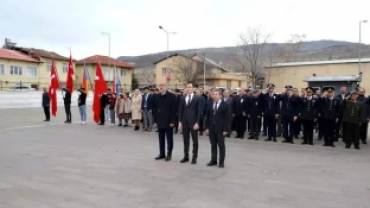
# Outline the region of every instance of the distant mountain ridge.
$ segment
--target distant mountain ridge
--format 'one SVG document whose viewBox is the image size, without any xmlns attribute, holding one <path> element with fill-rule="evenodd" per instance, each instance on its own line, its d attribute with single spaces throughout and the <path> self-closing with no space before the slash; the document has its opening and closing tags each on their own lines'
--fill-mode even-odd
<svg viewBox="0 0 370 208">
<path fill-rule="evenodd" d="M 320 40 L 318 41 L 312 41 L 302 42 L 298 54 L 297 54 L 299 61 L 311 61 L 328 60 L 339 59 L 358 58 L 358 43 L 346 42 L 347 41 L 324 40 Z M 231 52 L 236 50 L 237 46 L 228 46 L 224 47 L 221 47 L 179 50 L 169 51 L 169 54 L 173 54 L 176 53 L 190 56 L 197 53 L 203 55 L 203 54 L 208 58 L 214 60 L 216 63 L 225 64 L 230 62 L 230 56 Z M 136 68 L 153 68 L 156 61 L 166 57 L 167 53 L 166 51 L 156 53 L 138 56 L 121 56 L 117 59 L 124 61 L 136 64 Z M 362 57 L 370 57 L 370 45 L 362 44 Z M 268 50 L 276 46 L 283 46 L 288 43 L 268 43 L 266 47 Z"/>
</svg>

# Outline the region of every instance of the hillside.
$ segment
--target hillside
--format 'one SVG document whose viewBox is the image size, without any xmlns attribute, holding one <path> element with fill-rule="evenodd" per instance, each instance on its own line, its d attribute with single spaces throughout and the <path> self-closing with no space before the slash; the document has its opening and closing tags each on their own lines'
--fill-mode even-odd
<svg viewBox="0 0 370 208">
<path fill-rule="evenodd" d="M 319 41 L 302 42 L 299 51 L 297 55 L 297 61 L 309 61 L 328 60 L 337 59 L 358 58 L 358 43 L 354 43 L 341 41 L 325 40 L 321 40 Z M 218 63 L 230 63 L 230 53 L 236 50 L 236 46 L 229 47 L 211 48 L 193 49 L 173 51 L 170 51 L 169 54 L 177 53 L 185 55 L 202 54 Z M 154 62 L 167 56 L 165 51 L 157 53 L 138 56 L 121 56 L 117 58 L 124 61 L 135 63 L 137 68 L 154 68 Z M 362 57 L 370 57 L 370 45 L 362 45 Z M 286 43 L 270 43 L 267 45 L 267 49 L 270 50 L 277 46 L 285 47 Z"/>
</svg>

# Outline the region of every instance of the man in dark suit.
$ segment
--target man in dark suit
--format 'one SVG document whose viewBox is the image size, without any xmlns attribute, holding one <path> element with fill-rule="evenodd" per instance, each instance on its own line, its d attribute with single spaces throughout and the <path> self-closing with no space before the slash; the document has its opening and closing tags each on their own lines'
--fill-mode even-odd
<svg viewBox="0 0 370 208">
<path fill-rule="evenodd" d="M 259 140 L 259 134 L 261 130 L 261 121 L 263 109 L 263 100 L 261 96 L 260 95 L 260 90 L 256 89 L 255 89 L 252 96 L 248 101 L 248 110 L 247 112 L 251 127 L 250 130 L 250 135 L 247 139 L 252 139 Z"/>
<path fill-rule="evenodd" d="M 181 93 L 179 89 L 175 89 L 175 93 L 174 94 L 176 95 L 176 99 L 177 105 L 178 106 L 180 105 L 180 101 L 182 97 Z M 176 120 L 174 128 L 174 133 L 176 134 L 178 133 L 179 121 L 179 113 L 177 110 L 176 116 Z"/>
<path fill-rule="evenodd" d="M 321 116 L 323 120 L 324 130 L 324 142 L 325 140 L 324 146 L 328 146 L 335 147 L 334 143 L 335 131 L 336 124 L 338 121 L 339 116 L 340 112 L 340 103 L 338 99 L 334 96 L 334 87 L 326 87 L 324 90 L 326 91 L 320 99 L 319 101 L 320 109 L 320 116 Z"/>
<path fill-rule="evenodd" d="M 276 127 L 280 112 L 280 106 L 279 95 L 274 93 L 274 91 L 275 85 L 271 83 L 267 85 L 266 93 L 262 95 L 263 102 L 264 124 L 266 124 L 267 125 L 266 130 L 268 137 L 265 141 L 272 141 L 277 142 L 276 137 Z"/>
<path fill-rule="evenodd" d="M 152 129 L 153 123 L 153 117 L 152 113 L 153 109 L 153 95 L 149 93 L 149 89 L 148 88 L 144 88 L 145 93 L 142 97 L 141 110 L 142 110 L 144 126 L 143 131 L 148 131 L 149 133 Z"/>
<path fill-rule="evenodd" d="M 212 152 L 211 161 L 206 165 L 211 166 L 217 165 L 217 145 L 220 153 L 219 160 L 219 167 L 222 168 L 224 167 L 225 153 L 225 136 L 230 132 L 231 128 L 231 115 L 230 106 L 220 98 L 223 96 L 220 90 L 213 90 L 212 93 L 213 103 L 208 107 L 207 111 L 206 128 L 206 132 L 209 136 L 211 145 L 211 154 Z"/>
<path fill-rule="evenodd" d="M 203 136 L 204 128 L 204 119 L 205 111 L 206 101 L 206 97 L 205 99 L 203 95 L 202 97 L 202 91 L 199 89 L 197 89 L 195 94 L 200 98 L 201 106 L 201 113 L 199 123 L 199 135 L 202 136 Z"/>
<path fill-rule="evenodd" d="M 359 87 L 357 91 L 358 96 L 357 97 L 357 101 L 361 102 L 362 106 L 362 109 L 361 114 L 362 112 L 361 119 L 361 123 L 359 133 L 359 137 L 363 144 L 367 144 L 367 136 L 368 126 L 370 115 L 370 106 L 366 103 L 367 99 L 365 96 L 365 89 L 361 87 Z"/>
<path fill-rule="evenodd" d="M 167 91 L 166 83 L 161 83 L 159 87 L 160 94 L 156 100 L 155 109 L 156 115 L 154 116 L 158 129 L 159 142 L 160 152 L 159 156 L 155 158 L 156 160 L 165 159 L 165 161 L 170 161 L 172 157 L 173 143 L 173 128 L 175 124 L 176 120 L 176 113 L 178 109 L 176 98 L 175 94 Z M 165 141 L 167 138 L 167 156 L 165 153 Z"/>
<path fill-rule="evenodd" d="M 246 130 L 246 120 L 247 102 L 248 98 L 243 94 L 244 90 L 243 89 L 239 89 L 238 91 L 238 95 L 233 99 L 235 100 L 233 109 L 235 116 L 236 130 L 236 134 L 237 134 L 235 138 L 245 139 L 244 138 L 244 134 Z"/>
<path fill-rule="evenodd" d="M 281 117 L 282 124 L 283 136 L 284 138 L 283 143 L 289 143 L 293 144 L 294 128 L 294 122 L 297 121 L 299 112 L 299 97 L 293 95 L 293 87 L 291 86 L 286 86 L 286 92 L 283 93 L 280 98 L 282 101 L 281 113 L 282 119 Z"/>
<path fill-rule="evenodd" d="M 197 164 L 198 148 L 198 138 L 199 122 L 201 118 L 202 112 L 202 103 L 201 101 L 202 97 L 199 97 L 193 93 L 193 84 L 189 82 L 186 86 L 187 95 L 180 100 L 179 109 L 179 127 L 182 128 L 184 145 L 184 158 L 179 162 L 184 163 L 189 161 L 189 159 L 190 133 L 192 138 L 193 144 L 193 152 L 191 164 Z"/>
<path fill-rule="evenodd" d="M 233 127 L 234 119 L 235 115 L 233 107 L 234 107 L 234 102 L 235 102 L 233 97 L 230 96 L 230 90 L 226 89 L 223 93 L 223 101 L 229 104 L 230 108 L 230 111 L 232 115 L 231 122 L 232 127 Z M 232 128 L 231 127 L 230 131 L 226 137 L 229 138 L 230 138 L 231 132 L 232 132 Z"/>
<path fill-rule="evenodd" d="M 319 112 L 318 105 L 318 97 L 313 95 L 313 88 L 309 87 L 305 88 L 305 93 L 301 95 L 299 111 L 299 116 L 303 125 L 303 140 L 305 140 L 301 143 L 304 145 L 306 144 L 313 145 L 313 138 L 314 124 L 317 120 Z"/>
<path fill-rule="evenodd" d="M 44 87 L 43 89 L 42 100 L 42 106 L 44 110 L 45 118 L 44 122 L 45 121 L 50 121 L 50 99 L 49 94 L 47 90 L 48 89 Z"/>
<path fill-rule="evenodd" d="M 340 112 L 340 117 L 338 118 L 338 122 L 336 123 L 335 136 L 334 140 L 337 141 L 338 141 L 340 137 L 343 138 L 343 129 L 344 131 L 342 124 L 342 117 L 341 119 L 342 112 Z M 349 94 L 348 92 L 347 94 L 347 88 L 345 87 L 341 87 L 340 92 L 341 93 L 335 96 L 339 101 L 341 106 L 342 103 L 346 98 Z"/>
<path fill-rule="evenodd" d="M 69 90 L 65 88 L 64 87 L 62 92 L 63 96 L 64 104 L 66 116 L 66 121 L 63 122 L 65 123 L 71 123 L 71 92 L 67 91 Z"/>
</svg>

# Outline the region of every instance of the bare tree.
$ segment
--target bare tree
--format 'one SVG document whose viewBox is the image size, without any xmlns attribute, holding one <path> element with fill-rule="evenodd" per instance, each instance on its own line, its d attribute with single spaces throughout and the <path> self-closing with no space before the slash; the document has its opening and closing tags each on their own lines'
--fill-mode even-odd
<svg viewBox="0 0 370 208">
<path fill-rule="evenodd" d="M 199 80 L 203 77 L 203 63 L 201 62 L 185 56 L 180 55 L 175 58 L 173 62 L 171 71 L 176 80 L 185 85 L 188 83 L 192 83 L 195 85 L 199 85 L 203 83 Z"/>
<path fill-rule="evenodd" d="M 266 54 L 267 46 L 268 41 L 271 35 L 263 33 L 260 27 L 255 28 L 248 28 L 246 32 L 240 35 L 240 42 L 235 52 L 233 52 L 232 56 L 234 60 L 236 65 L 235 70 L 245 73 L 246 79 L 250 81 L 252 86 L 256 86 L 259 82 L 265 75 L 264 70 L 265 63 L 267 62 L 267 58 Z"/>
<path fill-rule="evenodd" d="M 281 45 L 276 49 L 275 53 L 279 62 L 294 62 L 299 61 L 302 45 L 303 41 L 307 38 L 306 34 L 292 34 L 290 38 L 286 43 Z"/>
</svg>

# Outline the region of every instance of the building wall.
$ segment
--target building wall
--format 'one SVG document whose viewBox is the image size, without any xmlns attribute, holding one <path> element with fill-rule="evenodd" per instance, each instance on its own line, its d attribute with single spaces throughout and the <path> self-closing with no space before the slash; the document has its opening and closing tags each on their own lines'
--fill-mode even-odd
<svg viewBox="0 0 370 208">
<path fill-rule="evenodd" d="M 42 87 L 48 87 L 50 82 L 50 71 L 51 67 L 52 59 L 41 57 L 41 62 L 39 65 L 39 77 Z M 63 86 L 65 84 L 67 76 L 68 68 L 68 60 L 63 61 L 59 60 L 54 60 L 55 65 L 57 70 L 59 80 Z M 64 71 L 63 69 L 63 66 L 67 67 Z M 73 67 L 75 68 L 75 66 L 73 63 Z"/>
<path fill-rule="evenodd" d="M 170 88 L 181 88 L 185 87 L 183 83 L 177 79 L 176 71 L 179 70 L 176 66 L 178 62 L 178 59 L 187 59 L 181 56 L 174 56 L 176 57 L 171 57 L 167 60 L 157 63 L 155 69 L 155 80 L 156 84 L 162 83 L 166 83 L 166 75 L 162 69 L 169 67 L 172 71 L 171 80 L 169 83 Z M 227 87 L 229 83 L 231 88 L 242 87 L 247 87 L 247 83 L 244 76 L 230 74 L 224 73 L 215 73 L 213 74 L 206 74 L 206 87 L 210 88 L 215 86 L 222 87 Z M 196 66 L 197 62 L 194 62 L 194 69 Z M 199 82 L 202 83 L 203 80 Z"/>
<path fill-rule="evenodd" d="M 27 67 L 36 67 L 38 71 L 39 69 L 39 64 L 37 63 L 12 60 L 4 59 L 0 59 L 0 65 L 2 65 L 4 69 L 4 74 L 0 74 L 0 86 L 1 90 L 8 88 L 14 87 L 21 84 L 24 86 L 31 87 L 31 85 L 39 84 L 37 83 L 41 81 L 39 76 L 33 77 L 35 76 L 28 76 L 27 71 Z M 22 68 L 22 75 L 12 75 L 10 74 L 10 70 L 11 66 L 18 66 Z"/>
<path fill-rule="evenodd" d="M 307 82 L 304 82 L 305 77 L 311 77 L 314 73 L 318 76 L 325 76 L 348 75 L 358 75 L 358 63 L 345 63 L 343 64 L 337 64 L 315 65 L 296 66 L 288 67 L 281 67 L 269 68 L 266 77 L 266 82 L 275 84 L 277 92 L 282 90 L 287 85 L 291 85 L 298 88 L 303 88 L 307 87 Z M 359 85 L 365 88 L 367 92 L 370 92 L 370 82 L 366 81 L 370 79 L 370 63 L 363 63 L 361 66 L 363 75 L 361 84 Z"/>
</svg>

